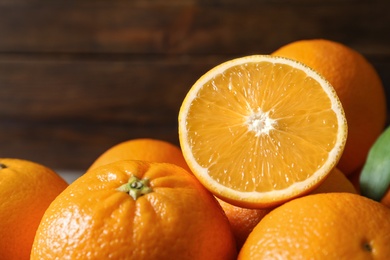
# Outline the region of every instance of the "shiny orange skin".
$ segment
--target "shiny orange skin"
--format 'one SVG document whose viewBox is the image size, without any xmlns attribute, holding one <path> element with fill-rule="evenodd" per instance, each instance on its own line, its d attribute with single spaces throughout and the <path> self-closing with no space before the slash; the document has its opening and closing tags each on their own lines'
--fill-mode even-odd
<svg viewBox="0 0 390 260">
<path fill-rule="evenodd" d="M 40 225 L 35 239 L 31 256 L 31 260 L 52 259 L 199 259 L 235 259 L 236 251 L 234 239 L 226 216 L 214 197 L 201 185 L 195 177 L 176 165 L 164 163 L 153 163 L 141 161 L 119 161 L 114 163 L 102 166 L 86 173 L 70 185 L 50 206 L 46 212 Z M 151 192 L 134 199 L 127 193 L 117 189 L 127 183 L 132 176 L 143 180 L 147 179 L 150 183 Z"/>
<path fill-rule="evenodd" d="M 52 170 L 40 164 L 26 160 L 11 158 L 0 158 L 0 255 L 0 259 L 14 260 L 28 260 L 36 231 L 41 219 L 49 205 L 68 185 L 59 175 Z"/>
<path fill-rule="evenodd" d="M 321 193 L 336 192 L 346 192 L 355 194 L 359 194 L 351 180 L 347 178 L 344 173 L 337 168 L 336 167 L 332 169 L 332 170 L 328 175 L 326 179 L 315 189 L 309 194 L 313 194 Z"/>
<path fill-rule="evenodd" d="M 152 162 L 167 163 L 171 163 L 179 166 L 183 168 L 188 171 L 190 170 L 183 156 L 181 149 L 177 146 L 169 142 L 162 140 L 150 138 L 138 138 L 121 142 L 111 147 L 98 157 L 87 170 L 91 170 L 102 165 L 122 160 L 139 160 Z"/>
<path fill-rule="evenodd" d="M 265 216 L 248 237 L 238 256 L 238 260 L 277 259 L 390 259 L 390 209 L 380 203 L 357 194 L 345 193 L 323 193 L 310 195 L 295 199 L 277 208 Z"/>
<path fill-rule="evenodd" d="M 222 207 L 226 214 L 229 220 L 234 235 L 236 240 L 237 249 L 239 250 L 241 248 L 248 236 L 256 225 L 260 222 L 262 218 L 273 209 L 254 209 L 239 207 L 229 203 L 217 198 L 218 201 Z"/>
<path fill-rule="evenodd" d="M 371 63 L 361 54 L 344 44 L 324 39 L 310 39 L 292 42 L 276 50 L 272 55 L 285 57 L 296 60 L 305 64 L 323 75 L 331 84 L 334 88 L 343 106 L 348 124 L 348 137 L 343 154 L 337 166 L 344 174 L 348 175 L 359 169 L 365 162 L 369 149 L 382 132 L 386 122 L 386 100 L 385 91 L 381 80 L 377 72 Z"/>
</svg>

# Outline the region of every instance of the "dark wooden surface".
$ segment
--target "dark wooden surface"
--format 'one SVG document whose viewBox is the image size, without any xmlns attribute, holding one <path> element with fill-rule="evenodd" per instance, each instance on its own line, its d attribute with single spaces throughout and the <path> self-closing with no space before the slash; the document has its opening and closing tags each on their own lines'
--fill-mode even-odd
<svg viewBox="0 0 390 260">
<path fill-rule="evenodd" d="M 139 137 L 151 137 L 165 140 L 178 144 L 177 127 L 177 116 L 180 105 L 188 89 L 202 74 L 214 66 L 228 59 L 249 54 L 267 54 L 292 41 L 311 38 L 325 38 L 341 42 L 361 52 L 377 69 L 390 97 L 390 1 L 355 0 L 241 0 L 197 1 L 193 0 L 115 1 L 96 0 L 76 1 L 9 0 L 0 2 L 0 157 L 15 157 L 36 161 L 56 169 L 70 169 L 83 170 L 106 149 L 122 141 Z"/>
</svg>

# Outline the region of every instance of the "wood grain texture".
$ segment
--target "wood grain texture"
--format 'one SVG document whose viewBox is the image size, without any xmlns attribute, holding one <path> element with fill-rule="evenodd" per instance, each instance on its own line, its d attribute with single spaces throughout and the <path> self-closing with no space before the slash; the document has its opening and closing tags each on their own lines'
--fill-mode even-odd
<svg viewBox="0 0 390 260">
<path fill-rule="evenodd" d="M 359 51 L 374 65 L 383 80 L 390 101 L 390 32 L 389 1 L 316 0 L 238 1 L 229 0 L 199 1 L 192 0 L 116 1 L 75 1 L 8 0 L 0 2 L 0 157 L 15 157 L 33 160 L 54 168 L 67 169 L 86 169 L 92 161 L 106 149 L 121 141 L 139 137 L 151 137 L 163 139 L 178 144 L 177 129 L 177 114 L 181 103 L 188 90 L 201 75 L 219 63 L 235 57 L 252 54 L 267 54 L 292 41 L 309 38 L 325 38 L 341 42 Z"/>
<path fill-rule="evenodd" d="M 366 1 L 244 1 L 240 4 L 224 4 L 224 1 L 211 1 L 212 4 L 199 4 L 185 0 L 181 5 L 176 1 L 168 1 L 164 4 L 148 4 L 148 1 L 127 1 L 94 2 L 64 1 L 11 3 L 0 5 L 0 51 L 5 52 L 103 53 L 152 54 L 165 54 L 169 53 L 180 54 L 237 54 L 259 52 L 270 52 L 282 45 L 295 39 L 320 37 L 338 40 L 366 54 L 380 54 L 384 51 L 389 52 L 389 36 L 390 26 L 388 12 L 390 5 L 388 1 Z"/>
</svg>

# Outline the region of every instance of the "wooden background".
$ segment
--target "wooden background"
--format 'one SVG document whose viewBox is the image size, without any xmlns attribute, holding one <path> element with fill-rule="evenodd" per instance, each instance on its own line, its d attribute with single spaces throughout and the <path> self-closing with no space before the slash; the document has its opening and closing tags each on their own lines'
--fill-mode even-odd
<svg viewBox="0 0 390 260">
<path fill-rule="evenodd" d="M 85 0 L 50 1 L 38 0 L 0 0 L 0 157 L 16 157 L 35 161 L 56 169 L 84 170 L 106 149 L 122 141 L 140 137 L 151 137 L 165 140 L 178 144 L 177 127 L 177 114 L 183 98 L 191 86 L 201 75 L 214 66 L 231 58 L 252 54 L 267 54 L 292 41 L 310 38 L 325 38 L 341 42 L 359 51 L 376 67 L 390 96 L 390 1 L 360 0 L 214 0 L 210 1 L 180 0 L 139 0 L 129 1 Z"/>
</svg>

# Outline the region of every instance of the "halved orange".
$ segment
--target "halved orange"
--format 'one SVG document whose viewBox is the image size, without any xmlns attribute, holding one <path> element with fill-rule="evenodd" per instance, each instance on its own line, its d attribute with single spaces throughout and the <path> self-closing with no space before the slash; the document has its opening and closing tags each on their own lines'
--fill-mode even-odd
<svg viewBox="0 0 390 260">
<path fill-rule="evenodd" d="M 262 208 L 275 206 L 312 190 L 320 184 L 339 160 L 345 145 L 347 134 L 347 124 L 342 106 L 333 87 L 319 74 L 305 65 L 289 59 L 265 55 L 254 55 L 234 59 L 221 64 L 207 72 L 190 89 L 182 104 L 179 114 L 179 140 L 185 158 L 190 168 L 203 185 L 218 197 L 234 205 L 253 208 Z"/>
</svg>

